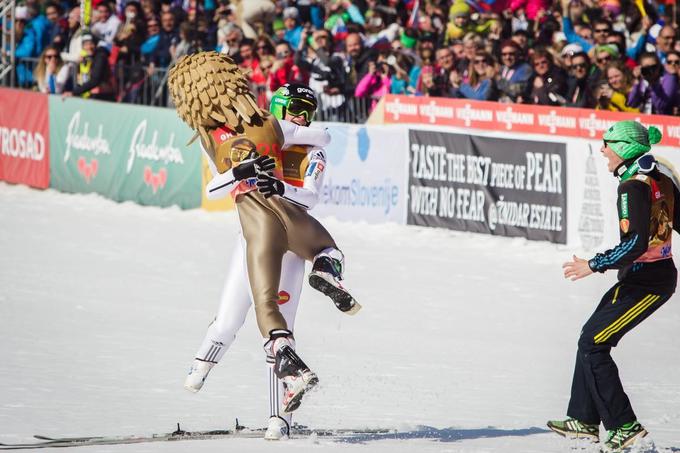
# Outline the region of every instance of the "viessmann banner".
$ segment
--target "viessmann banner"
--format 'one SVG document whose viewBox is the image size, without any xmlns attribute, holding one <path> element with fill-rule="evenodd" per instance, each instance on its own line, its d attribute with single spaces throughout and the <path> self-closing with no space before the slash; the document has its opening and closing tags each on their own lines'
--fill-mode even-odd
<svg viewBox="0 0 680 453">
<path fill-rule="evenodd" d="M 463 99 L 386 95 L 381 102 L 384 124 L 412 124 L 435 125 L 473 129 L 547 135 L 599 140 L 608 128 L 618 121 L 625 120 L 636 120 L 647 126 L 654 125 L 660 129 L 663 135 L 660 146 L 680 147 L 680 123 L 677 117 L 670 116 L 633 113 L 612 112 L 599 110 L 531 105 L 511 104 Z"/>
<path fill-rule="evenodd" d="M 173 110 L 144 107 L 76 99 L 63 100 L 59 97 L 50 97 L 51 186 L 61 191 L 82 193 L 95 192 L 118 201 L 133 201 L 145 205 L 165 206 L 178 205 L 183 208 L 198 208 L 201 203 L 201 154 L 196 144 L 189 147 L 184 146 L 191 137 L 191 132 L 177 117 Z"/>
<path fill-rule="evenodd" d="M 545 240 L 564 244 L 567 240 L 567 196 L 566 147 L 564 143 L 493 138 L 449 133 L 437 131 L 409 130 L 409 197 L 407 222 L 411 224 L 514 237 L 519 236 L 534 240 Z"/>
</svg>

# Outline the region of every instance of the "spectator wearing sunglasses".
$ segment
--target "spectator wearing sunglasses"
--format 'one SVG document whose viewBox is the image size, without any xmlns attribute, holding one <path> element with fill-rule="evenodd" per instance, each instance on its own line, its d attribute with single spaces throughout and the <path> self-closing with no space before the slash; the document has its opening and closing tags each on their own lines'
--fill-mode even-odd
<svg viewBox="0 0 680 453">
<path fill-rule="evenodd" d="M 512 40 L 507 40 L 501 46 L 501 59 L 502 65 L 496 83 L 498 89 L 502 100 L 509 102 L 515 102 L 517 98 L 524 90 L 528 81 L 532 74 L 532 67 L 520 58 L 521 47 Z"/>
<path fill-rule="evenodd" d="M 453 88 L 451 94 L 455 97 L 485 101 L 497 100 L 497 92 L 494 81 L 495 73 L 495 66 L 494 61 L 490 54 L 483 52 L 478 52 L 473 59 L 468 82 L 458 84 L 456 80 L 452 80 Z"/>
<path fill-rule="evenodd" d="M 522 101 L 529 104 L 548 105 L 556 106 L 563 105 L 566 88 L 566 77 L 562 69 L 556 66 L 551 53 L 547 50 L 543 48 L 537 48 L 532 55 L 531 61 L 534 71 L 534 75 L 529 79 L 525 93 L 522 97 Z"/>
<path fill-rule="evenodd" d="M 666 54 L 666 60 L 664 64 L 665 74 L 669 76 L 675 76 L 677 87 L 674 99 L 673 101 L 674 109 L 673 115 L 680 115 L 680 51 L 672 50 Z"/>
<path fill-rule="evenodd" d="M 612 44 L 595 45 L 589 54 L 592 64 L 589 73 L 589 80 L 594 87 L 600 80 L 604 79 L 604 71 L 607 66 L 608 65 L 616 61 L 620 61 L 620 55 L 617 47 Z"/>
<path fill-rule="evenodd" d="M 591 65 L 588 56 L 585 52 L 581 52 L 574 55 L 571 60 L 571 65 L 569 69 L 569 75 L 567 81 L 566 101 L 565 105 L 570 107 L 589 108 L 594 107 L 596 103 L 592 90 L 589 75 Z"/>
<path fill-rule="evenodd" d="M 642 54 L 640 61 L 640 66 L 634 70 L 636 81 L 628 97 L 628 105 L 639 108 L 642 113 L 672 115 L 677 106 L 677 100 L 676 95 L 678 88 L 678 81 L 677 74 L 670 74 L 666 73 L 657 54 L 652 52 Z"/>
<path fill-rule="evenodd" d="M 34 71 L 33 76 L 38 88 L 41 93 L 52 94 L 59 94 L 63 93 L 66 85 L 69 81 L 69 67 L 65 65 L 59 54 L 58 46 L 50 45 L 42 53 Z"/>
<path fill-rule="evenodd" d="M 275 54 L 275 45 L 269 37 L 265 35 L 261 35 L 256 39 L 255 44 L 255 51 L 259 60 L 266 56 L 271 56 L 272 58 Z"/>
</svg>

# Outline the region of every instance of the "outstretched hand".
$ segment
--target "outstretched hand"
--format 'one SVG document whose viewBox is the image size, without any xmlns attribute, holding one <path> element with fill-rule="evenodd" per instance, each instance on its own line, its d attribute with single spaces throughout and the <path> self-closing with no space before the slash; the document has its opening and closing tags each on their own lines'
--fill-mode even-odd
<svg viewBox="0 0 680 453">
<path fill-rule="evenodd" d="M 564 277 L 570 279 L 571 281 L 575 281 L 593 274 L 593 272 L 589 265 L 587 260 L 580 258 L 573 254 L 573 261 L 565 262 L 562 266 L 564 270 Z"/>
</svg>

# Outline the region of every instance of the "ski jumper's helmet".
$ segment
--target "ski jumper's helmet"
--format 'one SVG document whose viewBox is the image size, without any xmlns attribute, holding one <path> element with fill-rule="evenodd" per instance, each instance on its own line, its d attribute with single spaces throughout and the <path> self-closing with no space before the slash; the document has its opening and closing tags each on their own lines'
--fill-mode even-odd
<svg viewBox="0 0 680 453">
<path fill-rule="evenodd" d="M 316 97 L 313 91 L 308 87 L 304 85 L 295 83 L 286 83 L 275 91 L 272 97 L 270 105 L 270 112 L 278 119 L 283 120 L 287 112 L 294 116 L 304 116 L 308 124 L 312 122 L 318 105 Z"/>
</svg>

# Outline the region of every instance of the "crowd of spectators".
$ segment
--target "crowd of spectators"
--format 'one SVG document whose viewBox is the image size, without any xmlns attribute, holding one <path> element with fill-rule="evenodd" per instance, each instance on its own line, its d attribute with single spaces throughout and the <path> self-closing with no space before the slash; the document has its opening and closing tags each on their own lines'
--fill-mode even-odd
<svg viewBox="0 0 680 453">
<path fill-rule="evenodd" d="M 589 108 L 680 116 L 680 40 L 677 5 L 671 0 L 257 0 L 93 0 L 91 27 L 83 27 L 79 3 L 67 0 L 27 0 L 16 9 L 16 57 L 38 57 L 35 67 L 17 66 L 18 83 L 46 92 L 134 102 L 140 85 L 153 81 L 162 86 L 164 70 L 181 56 L 198 50 L 215 50 L 230 55 L 246 71 L 262 104 L 281 84 L 291 81 L 306 83 L 319 94 L 324 119 L 340 118 L 361 103 L 367 110 L 384 94 L 450 97 L 503 102 Z"/>
</svg>

